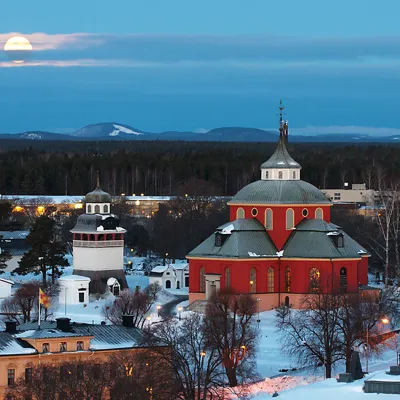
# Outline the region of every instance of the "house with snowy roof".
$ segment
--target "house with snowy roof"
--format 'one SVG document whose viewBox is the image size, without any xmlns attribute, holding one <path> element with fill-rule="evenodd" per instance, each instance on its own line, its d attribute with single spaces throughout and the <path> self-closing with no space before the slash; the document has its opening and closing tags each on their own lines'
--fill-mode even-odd
<svg viewBox="0 0 400 400">
<path fill-rule="evenodd" d="M 158 283 L 162 288 L 167 290 L 172 289 L 183 289 L 189 287 L 189 263 L 178 263 L 176 264 L 170 264 L 163 266 L 157 266 L 152 269 L 149 275 L 149 284 Z"/>
<path fill-rule="evenodd" d="M 40 330 L 37 323 L 30 322 L 20 325 L 17 330 L 16 322 L 6 321 L 6 330 L 0 333 L 0 400 L 3 400 L 7 387 L 13 385 L 20 376 L 32 377 L 32 369 L 39 364 L 60 364 L 64 362 L 85 361 L 90 359 L 93 363 L 101 366 L 104 362 L 108 362 L 112 356 L 121 352 L 125 354 L 139 351 L 144 348 L 150 348 L 145 344 L 144 337 L 149 334 L 133 326 L 133 316 L 123 316 L 123 325 L 99 325 L 71 323 L 69 318 L 59 318 L 55 321 L 42 321 Z M 169 348 L 163 343 L 154 343 L 153 346 Z"/>
</svg>

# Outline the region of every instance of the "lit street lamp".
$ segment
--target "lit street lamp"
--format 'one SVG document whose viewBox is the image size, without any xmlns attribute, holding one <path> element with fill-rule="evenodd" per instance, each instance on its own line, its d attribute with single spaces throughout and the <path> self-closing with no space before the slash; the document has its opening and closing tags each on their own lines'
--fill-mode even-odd
<svg viewBox="0 0 400 400">
<path fill-rule="evenodd" d="M 180 321 L 181 319 L 181 314 L 182 308 L 180 305 L 178 308 L 179 318 Z"/>
<path fill-rule="evenodd" d="M 161 306 L 162 305 L 158 304 L 157 307 L 158 318 L 160 316 L 160 312 Z"/>
<path fill-rule="evenodd" d="M 366 373 L 369 373 L 369 326 L 367 323 L 366 338 Z M 386 317 L 382 318 L 381 317 L 381 322 L 386 325 L 387 324 L 391 321 Z"/>
<path fill-rule="evenodd" d="M 147 316 L 146 319 L 148 322 L 148 330 L 150 333 L 150 327 L 151 323 L 150 325 L 151 317 L 152 316 Z"/>
</svg>

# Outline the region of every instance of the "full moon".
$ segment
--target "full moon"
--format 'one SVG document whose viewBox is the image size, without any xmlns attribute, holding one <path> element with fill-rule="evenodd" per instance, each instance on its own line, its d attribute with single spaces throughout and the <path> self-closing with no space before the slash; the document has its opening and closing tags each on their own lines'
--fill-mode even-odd
<svg viewBox="0 0 400 400">
<path fill-rule="evenodd" d="M 20 36 L 14 36 L 7 40 L 4 46 L 4 49 L 10 57 L 10 59 L 16 63 L 23 63 L 25 59 L 29 52 L 31 52 L 33 48 L 31 44 L 27 38 Z"/>
</svg>

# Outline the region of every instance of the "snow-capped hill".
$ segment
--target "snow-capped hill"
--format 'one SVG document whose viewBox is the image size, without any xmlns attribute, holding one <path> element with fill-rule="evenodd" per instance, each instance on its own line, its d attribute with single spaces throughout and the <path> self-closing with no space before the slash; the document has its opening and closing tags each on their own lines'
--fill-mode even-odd
<svg viewBox="0 0 400 400">
<path fill-rule="evenodd" d="M 113 124 L 115 130 L 108 135 L 111 136 L 118 136 L 121 132 L 123 133 L 137 135 L 143 135 L 143 132 L 134 131 L 121 125 Z"/>
<path fill-rule="evenodd" d="M 91 138 L 106 139 L 132 139 L 137 136 L 144 135 L 144 132 L 133 128 L 129 126 L 115 123 L 101 123 L 97 124 L 88 125 L 72 133 L 72 136 L 91 139 Z"/>
<path fill-rule="evenodd" d="M 32 132 L 27 132 L 23 134 L 22 133 L 21 137 L 32 140 L 42 140 L 43 138 L 43 136 L 41 134 Z"/>
</svg>

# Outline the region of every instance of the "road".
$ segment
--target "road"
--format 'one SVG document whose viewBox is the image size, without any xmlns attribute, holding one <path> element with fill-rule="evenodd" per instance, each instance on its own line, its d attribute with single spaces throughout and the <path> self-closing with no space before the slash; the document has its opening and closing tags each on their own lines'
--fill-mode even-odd
<svg viewBox="0 0 400 400">
<path fill-rule="evenodd" d="M 164 319 L 166 319 L 174 317 L 173 311 L 176 305 L 186 300 L 188 300 L 188 295 L 175 295 L 176 297 L 177 298 L 163 305 L 161 309 L 160 310 L 160 316 Z"/>
</svg>

